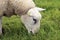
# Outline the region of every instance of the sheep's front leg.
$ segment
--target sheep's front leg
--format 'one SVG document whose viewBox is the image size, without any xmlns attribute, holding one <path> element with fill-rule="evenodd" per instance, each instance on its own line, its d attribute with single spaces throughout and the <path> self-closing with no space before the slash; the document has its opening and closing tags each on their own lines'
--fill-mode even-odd
<svg viewBox="0 0 60 40">
<path fill-rule="evenodd" d="M 0 17 L 0 36 L 2 33 L 2 17 Z"/>
</svg>

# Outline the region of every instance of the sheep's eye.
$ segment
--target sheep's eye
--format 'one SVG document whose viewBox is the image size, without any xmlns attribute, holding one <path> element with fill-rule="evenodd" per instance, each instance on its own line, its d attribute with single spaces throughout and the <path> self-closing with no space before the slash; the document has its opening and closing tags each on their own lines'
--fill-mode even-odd
<svg viewBox="0 0 60 40">
<path fill-rule="evenodd" d="M 33 18 L 34 24 L 38 23 L 37 22 L 37 20 Z"/>
</svg>

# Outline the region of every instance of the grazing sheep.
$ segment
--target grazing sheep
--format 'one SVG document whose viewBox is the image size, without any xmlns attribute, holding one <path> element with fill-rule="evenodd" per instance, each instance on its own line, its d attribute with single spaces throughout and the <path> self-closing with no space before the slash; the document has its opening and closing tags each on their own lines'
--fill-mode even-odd
<svg viewBox="0 0 60 40">
<path fill-rule="evenodd" d="M 2 16 L 8 16 L 9 17 L 13 15 L 17 15 L 16 14 L 20 16 L 27 14 L 30 14 L 26 12 L 29 12 L 29 10 L 36 7 L 33 1 L 34 0 L 0 0 L 0 34 L 2 34 Z M 32 13 L 35 13 L 35 10 L 33 10 L 34 12 Z M 35 16 L 34 15 L 34 17 L 35 17 Z M 24 23 L 24 22 L 23 21 L 23 23 Z"/>
</svg>

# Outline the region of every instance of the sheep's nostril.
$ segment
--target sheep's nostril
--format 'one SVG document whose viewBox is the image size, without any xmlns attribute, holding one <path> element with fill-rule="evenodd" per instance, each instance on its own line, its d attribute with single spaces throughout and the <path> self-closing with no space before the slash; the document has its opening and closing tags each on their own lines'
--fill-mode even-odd
<svg viewBox="0 0 60 40">
<path fill-rule="evenodd" d="M 33 18 L 34 24 L 38 23 L 37 22 L 37 20 Z"/>
</svg>

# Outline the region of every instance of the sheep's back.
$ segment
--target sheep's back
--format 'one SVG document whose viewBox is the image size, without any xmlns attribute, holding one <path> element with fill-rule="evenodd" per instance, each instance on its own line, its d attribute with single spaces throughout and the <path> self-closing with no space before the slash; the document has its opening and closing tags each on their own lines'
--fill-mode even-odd
<svg viewBox="0 0 60 40">
<path fill-rule="evenodd" d="M 15 11 L 18 15 L 24 14 L 28 9 L 35 7 L 35 5 L 33 1 L 31 0 L 10 0 L 11 4 L 13 4 Z"/>
<path fill-rule="evenodd" d="M 0 0 L 0 17 L 1 15 L 6 14 L 8 16 L 14 15 L 14 12 L 15 12 L 15 14 L 22 15 L 22 14 L 25 14 L 31 8 L 35 7 L 35 5 L 34 2 L 32 0 Z M 13 12 L 13 11 L 15 11 Z"/>
</svg>

